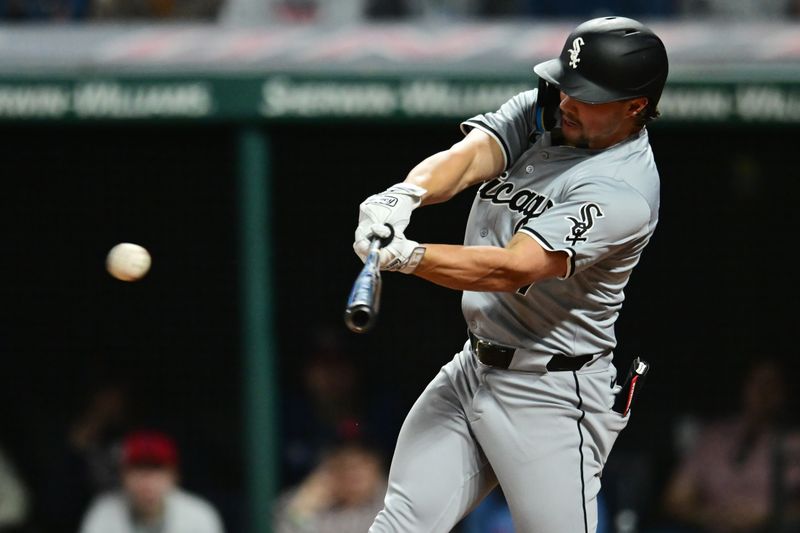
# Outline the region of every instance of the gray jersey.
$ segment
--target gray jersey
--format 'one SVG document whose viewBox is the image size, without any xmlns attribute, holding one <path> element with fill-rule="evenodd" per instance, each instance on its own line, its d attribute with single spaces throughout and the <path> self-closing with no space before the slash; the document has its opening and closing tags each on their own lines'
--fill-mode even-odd
<svg viewBox="0 0 800 533">
<path fill-rule="evenodd" d="M 658 221 L 659 179 L 645 131 L 602 151 L 554 145 L 548 133 L 532 141 L 536 91 L 518 94 L 496 112 L 477 116 L 463 123 L 464 131 L 477 127 L 495 138 L 507 159 L 504 174 L 480 185 L 468 220 L 465 245 L 505 246 L 520 231 L 550 250 L 562 250 L 569 256 L 565 278 L 542 281 L 513 293 L 464 291 L 461 305 L 470 330 L 484 340 L 515 348 L 510 361 L 494 364 L 479 357 L 472 338 L 440 372 L 415 403 L 401 429 L 392 463 L 385 504 L 369 533 L 412 531 L 447 533 L 497 483 L 501 484 L 518 531 L 545 533 L 593 533 L 597 527 L 601 473 L 614 442 L 630 418 L 612 409 L 619 390 L 611 354 L 615 346 L 614 324 L 624 299 L 624 288 Z M 549 365 L 553 360 L 590 355 L 593 361 L 565 369 Z"/>
<path fill-rule="evenodd" d="M 461 128 L 466 132 L 473 128 L 481 129 L 493 137 L 502 148 L 506 161 L 504 174 L 480 185 L 470 213 L 464 241 L 466 245 L 505 246 L 517 232 L 523 232 L 548 250 L 564 251 L 569 255 L 567 276 L 537 283 L 535 287 L 522 287 L 516 293 L 463 291 L 462 309 L 469 328 L 479 337 L 519 349 L 515 359 L 516 366 L 524 366 L 525 353 L 537 355 L 609 355 L 616 344 L 614 325 L 624 299 L 624 288 L 657 224 L 659 203 L 659 178 L 646 130 L 607 149 L 593 150 L 553 144 L 549 132 L 532 142 L 536 90 L 519 93 L 495 112 L 479 115 L 464 122 Z"/>
</svg>

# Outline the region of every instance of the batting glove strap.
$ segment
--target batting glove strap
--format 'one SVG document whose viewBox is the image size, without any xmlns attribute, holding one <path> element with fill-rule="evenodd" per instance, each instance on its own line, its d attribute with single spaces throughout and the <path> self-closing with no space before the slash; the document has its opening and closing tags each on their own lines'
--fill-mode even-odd
<svg viewBox="0 0 800 533">
<path fill-rule="evenodd" d="M 397 271 L 407 274 L 413 273 L 421 261 L 425 253 L 426 248 L 415 241 L 407 239 L 402 235 L 396 235 L 390 244 L 380 250 L 380 270 Z"/>
<path fill-rule="evenodd" d="M 421 201 L 422 197 L 427 193 L 427 189 L 411 183 L 400 182 L 388 188 L 383 194 L 404 194 L 416 199 L 418 206 Z"/>
<path fill-rule="evenodd" d="M 405 265 L 399 271 L 406 274 L 410 274 L 414 272 L 422 260 L 424 256 L 426 251 L 425 247 L 421 245 L 417 245 L 412 252 Z"/>
</svg>

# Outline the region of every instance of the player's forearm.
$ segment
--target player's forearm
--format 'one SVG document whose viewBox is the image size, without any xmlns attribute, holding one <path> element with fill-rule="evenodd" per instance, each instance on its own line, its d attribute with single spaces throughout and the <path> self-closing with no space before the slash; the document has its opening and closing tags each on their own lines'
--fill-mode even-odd
<svg viewBox="0 0 800 533">
<path fill-rule="evenodd" d="M 418 185 L 427 190 L 422 200 L 422 205 L 426 205 L 445 202 L 470 185 L 465 176 L 470 164 L 467 157 L 457 152 L 454 153 L 448 150 L 434 154 L 424 160 L 411 170 L 405 181 Z"/>
<path fill-rule="evenodd" d="M 530 282 L 531 273 L 519 261 L 512 252 L 505 248 L 489 246 L 467 246 L 436 244 L 427 244 L 425 254 L 414 274 L 422 278 L 442 286 L 458 290 L 501 292 L 514 291 Z"/>
</svg>

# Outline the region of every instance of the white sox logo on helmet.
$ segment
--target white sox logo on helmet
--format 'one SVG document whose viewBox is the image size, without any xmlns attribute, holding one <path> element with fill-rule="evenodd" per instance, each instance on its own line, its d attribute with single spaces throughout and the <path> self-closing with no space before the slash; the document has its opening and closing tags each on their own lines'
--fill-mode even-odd
<svg viewBox="0 0 800 533">
<path fill-rule="evenodd" d="M 581 36 L 574 39 L 572 44 L 573 48 L 568 49 L 570 56 L 569 66 L 570 66 L 574 69 L 578 68 L 578 63 L 582 60 L 578 57 L 581 51 L 581 46 L 585 45 L 585 43 Z"/>
</svg>

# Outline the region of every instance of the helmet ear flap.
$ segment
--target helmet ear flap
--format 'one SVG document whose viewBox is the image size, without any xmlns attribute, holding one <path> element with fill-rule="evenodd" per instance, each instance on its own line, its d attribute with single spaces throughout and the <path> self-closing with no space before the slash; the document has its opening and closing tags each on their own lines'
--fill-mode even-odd
<svg viewBox="0 0 800 533">
<path fill-rule="evenodd" d="M 557 121 L 556 117 L 561 99 L 559 88 L 540 77 L 538 85 L 537 99 L 534 110 L 536 134 L 540 134 L 546 131 L 551 131 L 556 125 Z"/>
</svg>

